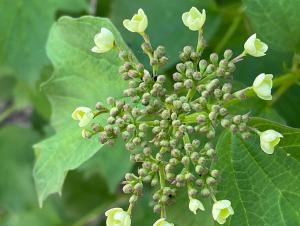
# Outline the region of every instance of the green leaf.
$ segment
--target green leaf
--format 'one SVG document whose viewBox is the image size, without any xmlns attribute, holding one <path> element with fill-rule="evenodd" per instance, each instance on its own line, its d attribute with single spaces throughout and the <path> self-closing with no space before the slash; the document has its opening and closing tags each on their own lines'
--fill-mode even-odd
<svg viewBox="0 0 300 226">
<path fill-rule="evenodd" d="M 56 131 L 56 135 L 35 145 L 37 156 L 37 161 L 34 170 L 34 176 L 40 203 L 49 195 L 56 192 L 60 192 L 66 175 L 69 170 L 75 169 L 101 149 L 102 145 L 99 144 L 96 137 L 86 140 L 81 137 L 81 131 L 76 122 L 71 118 L 71 114 L 74 109 L 79 106 L 88 106 L 92 108 L 97 101 L 104 101 L 109 96 L 120 96 L 126 84 L 118 75 L 118 69 L 121 64 L 116 49 L 104 54 L 95 54 L 90 51 L 94 44 L 93 41 L 94 35 L 98 32 L 101 27 L 106 27 L 114 33 L 117 45 L 128 50 L 117 30 L 108 19 L 104 19 L 89 17 L 84 17 L 77 19 L 73 19 L 69 17 L 63 17 L 58 22 L 53 25 L 48 39 L 47 50 L 49 57 L 54 65 L 55 71 L 51 79 L 44 85 L 43 89 L 49 99 L 52 106 L 52 114 L 51 123 Z M 105 175 L 110 185 L 115 184 L 123 175 L 128 168 L 128 164 L 123 161 L 115 170 L 115 177 L 111 179 L 110 175 Z M 107 151 L 105 160 L 99 162 L 99 168 L 106 169 L 107 165 L 111 166 L 111 162 L 115 161 L 114 151 Z M 118 150 L 120 159 L 128 159 L 128 153 L 122 150 Z"/>
<path fill-rule="evenodd" d="M 226 132 L 221 137 L 218 142 L 217 149 L 219 158 L 217 166 L 222 172 L 222 179 L 217 196 L 218 199 L 226 199 L 231 200 L 235 213 L 227 223 L 226 225 L 245 225 L 252 226 L 263 225 L 268 226 L 297 225 L 300 221 L 300 162 L 289 156 L 282 149 L 277 149 L 273 155 L 267 155 L 261 150 L 257 135 L 252 141 L 244 141 L 241 137 L 232 135 Z"/>
<path fill-rule="evenodd" d="M 2 0 L 0 3 L 0 28 L 1 32 L 0 41 L 0 68 L 10 67 L 15 73 L 17 77 L 31 83 L 35 82 L 38 78 L 42 68 L 46 64 L 50 64 L 46 56 L 45 47 L 48 32 L 55 19 L 55 14 L 58 9 L 75 11 L 86 10 L 88 5 L 86 0 L 45 0 L 41 1 L 37 0 Z"/>
<path fill-rule="evenodd" d="M 255 30 L 258 34 L 261 39 L 267 43 L 273 48 L 282 51 L 299 51 L 300 47 L 300 19 L 299 15 L 300 7 L 300 0 L 276 0 L 278 1 L 270 0 L 244 0 L 246 8 L 246 12 Z"/>
<path fill-rule="evenodd" d="M 116 188 L 120 183 L 120 176 L 125 172 L 129 171 L 132 165 L 132 164 L 129 160 L 130 154 L 126 151 L 124 141 L 119 137 L 114 145 L 106 145 L 102 147 L 100 151 L 95 154 L 94 157 L 84 164 L 80 169 L 87 173 L 85 175 L 90 175 L 96 173 L 100 173 L 107 183 L 109 190 L 111 193 L 115 192 Z M 122 165 L 122 168 L 118 167 Z"/>
<path fill-rule="evenodd" d="M 17 211 L 31 205 L 35 199 L 34 188 L 31 178 L 31 163 L 33 160 L 33 153 L 32 144 L 38 141 L 39 135 L 32 130 L 15 126 L 8 126 L 0 129 L 0 147 L 1 153 L 0 176 L 1 177 L 0 184 L 0 207 L 10 211 Z M 9 180 L 7 177 L 9 174 Z"/>
<path fill-rule="evenodd" d="M 170 1 L 166 0 L 154 0 L 150 1 L 146 0 L 132 0 L 130 1 L 116 0 L 112 2 L 111 11 L 111 18 L 119 30 L 124 34 L 124 38 L 137 55 L 140 60 L 145 63 L 149 61 L 142 51 L 140 47 L 142 43 L 142 38 L 136 33 L 132 33 L 125 29 L 122 23 L 124 19 L 131 18 L 137 11 L 140 7 L 144 10 L 148 17 L 149 24 L 146 31 L 149 36 L 154 47 L 161 45 L 166 47 L 167 56 L 169 59 L 169 66 L 171 66 L 179 60 L 178 54 L 184 46 L 189 45 L 196 46 L 197 36 L 197 32 L 192 31 L 184 26 L 181 18 L 182 14 L 187 11 L 193 6 L 197 7 L 199 10 L 206 9 L 207 13 L 207 17 L 205 27 L 206 40 L 210 40 L 217 30 L 221 22 L 221 17 L 213 11 L 216 6 L 213 0 L 206 0 L 202 1 L 192 0 L 179 1 L 174 4 L 170 4 Z"/>
</svg>

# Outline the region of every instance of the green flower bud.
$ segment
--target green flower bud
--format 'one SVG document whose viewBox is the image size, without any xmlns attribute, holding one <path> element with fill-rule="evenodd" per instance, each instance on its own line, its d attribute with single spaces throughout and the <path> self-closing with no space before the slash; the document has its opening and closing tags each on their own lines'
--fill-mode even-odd
<svg viewBox="0 0 300 226">
<path fill-rule="evenodd" d="M 228 49 L 227 50 L 226 49 L 224 53 L 224 57 L 226 60 L 230 60 L 233 55 L 233 54 L 232 50 Z"/>
<path fill-rule="evenodd" d="M 123 189 L 122 189 L 125 194 L 129 194 L 133 192 L 133 186 L 130 184 L 125 184 L 127 185 L 123 186 Z"/>
<path fill-rule="evenodd" d="M 219 171 L 217 170 L 212 170 L 210 174 L 211 174 L 212 177 L 217 178 L 219 177 Z"/>
<path fill-rule="evenodd" d="M 200 72 L 196 71 L 197 72 L 194 72 L 192 76 L 193 78 L 194 79 L 199 81 L 199 79 L 200 81 L 202 77 Z"/>
<path fill-rule="evenodd" d="M 197 179 L 195 182 L 196 185 L 200 187 L 202 187 L 204 185 L 204 181 L 201 179 Z"/>
<path fill-rule="evenodd" d="M 201 194 L 203 197 L 207 197 L 211 195 L 209 194 L 211 194 L 209 189 L 208 188 L 204 188 L 201 190 Z"/>
<path fill-rule="evenodd" d="M 218 55 L 216 53 L 212 53 L 210 56 L 210 60 L 213 64 L 217 64 L 218 62 Z"/>
<path fill-rule="evenodd" d="M 242 120 L 242 116 L 241 115 L 237 115 L 233 117 L 233 122 L 236 124 L 240 124 Z"/>
<path fill-rule="evenodd" d="M 193 81 L 190 79 L 188 79 L 184 81 L 184 85 L 187 89 L 191 89 L 193 86 Z"/>
<path fill-rule="evenodd" d="M 208 74 L 210 74 L 214 72 L 215 68 L 216 67 L 212 64 L 209 64 L 207 67 L 205 72 Z"/>
<path fill-rule="evenodd" d="M 134 187 L 134 189 L 137 194 L 141 194 L 143 189 L 143 184 L 141 183 L 137 183 Z"/>
<path fill-rule="evenodd" d="M 176 65 L 176 68 L 178 72 L 183 73 L 185 72 L 186 68 L 184 64 L 182 63 L 180 63 Z"/>
<path fill-rule="evenodd" d="M 108 97 L 107 99 L 107 103 L 111 105 L 115 105 L 115 99 L 112 97 Z"/>
<path fill-rule="evenodd" d="M 206 183 L 211 186 L 216 184 L 217 180 L 216 182 L 215 178 L 211 177 L 207 177 L 206 179 Z"/>
<path fill-rule="evenodd" d="M 199 68 L 201 73 L 205 71 L 206 68 L 208 63 L 207 62 L 206 60 L 200 60 L 199 64 Z"/>
</svg>

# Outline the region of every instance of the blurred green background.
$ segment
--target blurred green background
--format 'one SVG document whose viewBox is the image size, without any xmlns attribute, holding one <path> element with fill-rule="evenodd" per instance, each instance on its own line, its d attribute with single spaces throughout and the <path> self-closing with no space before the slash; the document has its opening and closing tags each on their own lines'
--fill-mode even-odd
<svg viewBox="0 0 300 226">
<path fill-rule="evenodd" d="M 123 195 L 119 184 L 125 172 L 132 167 L 122 154 L 117 161 L 113 155 L 98 153 L 78 169 L 70 172 L 67 176 L 61 195 L 52 195 L 44 204 L 43 209 L 39 208 L 32 173 L 35 157 L 33 145 L 54 134 L 52 115 L 57 114 L 47 97 L 48 92 L 40 88 L 50 77 L 54 69 L 46 54 L 46 42 L 52 24 L 63 15 L 75 17 L 90 15 L 109 18 L 119 30 L 127 44 L 133 51 L 141 62 L 146 63 L 147 61 L 140 48 L 141 40 L 137 35 L 126 31 L 122 24 L 123 18 L 130 18 L 139 8 L 143 8 L 149 18 L 148 32 L 154 45 L 165 45 L 170 60 L 164 72 L 170 73 L 178 58 L 178 54 L 183 45 L 196 44 L 196 34 L 185 28 L 181 21 L 181 14 L 194 6 L 207 11 L 207 21 L 205 27 L 205 35 L 208 46 L 207 52 L 213 51 L 220 53 L 229 47 L 237 54 L 242 51 L 244 41 L 255 32 L 270 48 L 266 57 L 260 58 L 246 58 L 235 73 L 235 78 L 246 85 L 250 85 L 255 77 L 261 72 L 271 73 L 279 76 L 287 73 L 292 64 L 294 54 L 300 50 L 300 0 L 294 0 L 163 0 L 42 0 L 0 0 L 0 226 L 61 226 L 65 225 L 82 226 L 105 225 L 104 210 L 114 206 L 126 206 L 127 197 Z M 261 114 L 268 118 L 274 118 L 292 127 L 300 127 L 299 115 L 300 111 L 300 86 L 295 83 L 286 88 L 271 108 L 261 102 Z M 135 213 L 134 225 L 152 225 L 155 216 L 149 206 L 147 196 L 152 195 L 146 193 Z M 182 219 L 190 219 L 191 214 L 173 206 L 173 216 L 180 215 Z M 179 198 L 177 207 L 186 203 Z M 182 225 L 189 225 L 185 220 L 181 220 Z M 120 144 L 116 149 L 123 149 Z M 296 55 L 293 60 L 299 60 Z M 199 223 L 204 222 L 200 218 Z"/>
</svg>

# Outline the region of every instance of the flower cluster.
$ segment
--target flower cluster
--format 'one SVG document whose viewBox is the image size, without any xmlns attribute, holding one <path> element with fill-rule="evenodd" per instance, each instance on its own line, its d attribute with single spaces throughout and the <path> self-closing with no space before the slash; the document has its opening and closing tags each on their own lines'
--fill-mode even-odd
<svg viewBox="0 0 300 226">
<path fill-rule="evenodd" d="M 128 211 L 116 207 L 106 212 L 107 220 L 107 226 L 130 226 L 132 209 L 143 192 L 144 183 L 148 183 L 154 188 L 153 201 L 153 210 L 161 215 L 160 219 L 155 222 L 153 226 L 173 226 L 174 224 L 167 222 L 167 206 L 172 204 L 179 190 L 186 188 L 190 211 L 195 214 L 199 211 L 206 211 L 201 199 L 211 197 L 214 203 L 212 209 L 212 218 L 220 224 L 224 224 L 229 216 L 235 214 L 229 200 L 217 200 L 215 196 L 216 186 L 220 183 L 219 172 L 215 167 L 217 153 L 214 141 L 220 128 L 227 129 L 234 133 L 238 133 L 245 139 L 249 138 L 253 132 L 260 136 L 262 150 L 269 154 L 274 153 L 274 148 L 279 142 L 282 135 L 276 131 L 270 130 L 262 132 L 247 125 L 249 114 L 235 115 L 230 112 L 228 106 L 235 100 L 242 100 L 247 97 L 247 93 L 253 91 L 259 98 L 271 101 L 272 75 L 263 73 L 258 76 L 251 87 L 234 92 L 232 86 L 233 73 L 236 68 L 236 64 L 247 55 L 258 57 L 264 56 L 267 50 L 267 45 L 256 38 L 256 33 L 245 42 L 244 51 L 234 58 L 232 50 L 226 50 L 221 58 L 216 52 L 211 54 L 208 60 L 202 59 L 202 54 L 205 48 L 205 42 L 203 36 L 203 29 L 206 18 L 206 10 L 199 11 L 194 7 L 182 15 L 182 21 L 190 30 L 199 32 L 197 47 L 185 46 L 179 56 L 181 62 L 176 65 L 176 71 L 170 76 L 159 73 L 161 68 L 168 60 L 164 46 L 152 47 L 149 37 L 145 32 L 148 25 L 148 19 L 142 8 L 130 19 L 124 20 L 123 24 L 129 31 L 139 33 L 144 41 L 141 46 L 144 52 L 149 58 L 152 68 L 151 72 L 145 69 L 144 65 L 136 62 L 131 54 L 118 48 L 113 35 L 107 28 L 103 28 L 95 37 L 95 46 L 91 50 L 96 53 L 102 53 L 115 48 L 124 63 L 120 68 L 119 72 L 123 79 L 128 81 L 128 87 L 123 93 L 125 98 L 120 99 L 108 98 L 106 103 L 97 103 L 94 111 L 86 107 L 79 107 L 73 112 L 72 117 L 79 122 L 79 126 L 83 127 L 82 134 L 85 139 L 97 134 L 101 143 L 114 144 L 115 139 L 120 135 L 126 143 L 125 147 L 131 153 L 130 159 L 138 164 L 139 168 L 136 173 L 126 173 L 123 185 L 123 192 L 130 195 Z M 101 114 L 108 114 L 106 125 L 101 125 L 94 122 L 94 118 Z M 172 89 L 168 89 L 166 83 L 170 79 L 174 80 Z"/>
</svg>

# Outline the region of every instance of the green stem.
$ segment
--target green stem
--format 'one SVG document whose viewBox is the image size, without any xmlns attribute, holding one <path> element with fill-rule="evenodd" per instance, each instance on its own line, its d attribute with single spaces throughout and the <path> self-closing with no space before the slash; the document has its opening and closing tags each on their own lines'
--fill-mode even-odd
<svg viewBox="0 0 300 226">
<path fill-rule="evenodd" d="M 220 52 L 225 46 L 231 38 L 235 32 L 239 25 L 242 19 L 242 15 L 241 14 L 236 17 L 235 18 L 227 31 L 220 42 L 218 44 L 215 49 L 215 52 Z"/>
<path fill-rule="evenodd" d="M 165 176 L 164 165 L 162 164 L 160 164 L 159 169 L 159 177 L 161 190 L 163 191 L 163 190 L 165 186 Z M 161 218 L 166 218 L 166 209 L 165 204 L 161 203 Z"/>
<path fill-rule="evenodd" d="M 274 80 L 273 85 L 274 87 L 280 85 L 280 86 L 278 89 L 273 95 L 272 101 L 270 102 L 270 106 L 274 105 L 283 94 L 293 85 L 298 82 L 300 78 L 300 74 L 299 72 L 295 72 L 295 73 L 286 74 L 285 76 L 282 76 L 277 79 Z"/>
<path fill-rule="evenodd" d="M 10 114 L 16 110 L 16 106 L 14 104 L 12 105 L 7 108 L 2 112 L 0 114 L 0 123 L 6 119 Z"/>
<path fill-rule="evenodd" d="M 196 50 L 198 53 L 201 53 L 205 47 L 205 41 L 203 35 L 203 31 L 201 30 L 203 29 L 199 30 L 198 34 L 198 38 Z"/>
</svg>

